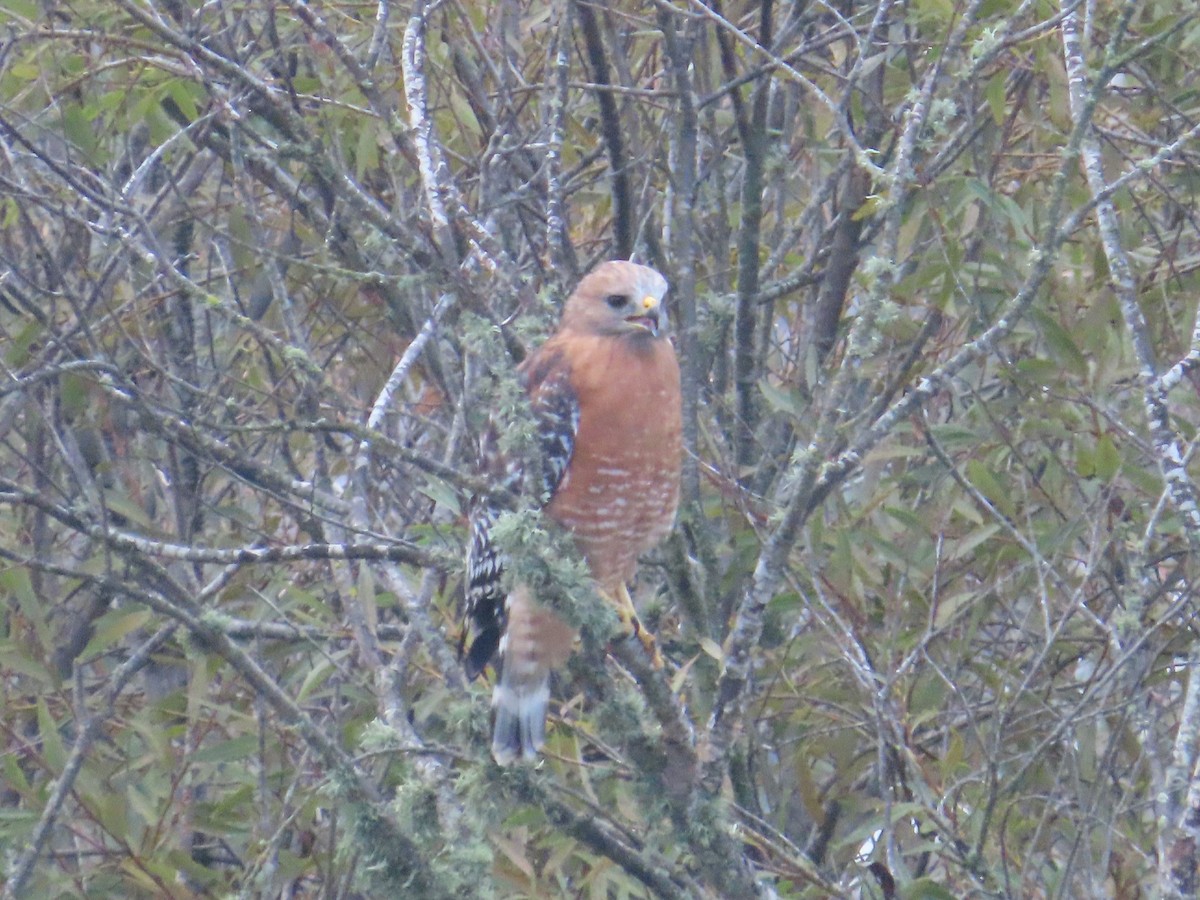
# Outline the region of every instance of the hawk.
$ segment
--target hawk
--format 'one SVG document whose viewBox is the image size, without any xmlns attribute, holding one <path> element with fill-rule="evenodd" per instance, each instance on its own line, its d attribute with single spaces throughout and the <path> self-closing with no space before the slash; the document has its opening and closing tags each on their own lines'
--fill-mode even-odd
<svg viewBox="0 0 1200 900">
<path fill-rule="evenodd" d="M 534 415 L 541 458 L 540 472 L 528 473 L 515 466 L 498 467 L 504 486 L 518 490 L 573 535 L 602 597 L 613 604 L 626 628 L 640 638 L 657 666 L 662 664 L 652 637 L 640 625 L 628 591 L 640 554 L 657 544 L 672 528 L 680 491 L 682 413 L 678 359 L 669 337 L 664 299 L 668 284 L 656 270 L 626 261 L 611 261 L 600 264 L 581 281 L 564 306 L 558 330 L 522 363 L 518 371 Z M 492 754 L 499 763 L 535 758 L 544 741 L 550 672 L 568 659 L 575 639 L 574 631 L 519 583 L 506 593 L 501 583 L 504 561 L 491 539 L 499 508 L 486 502 L 473 509 L 467 564 L 466 608 L 476 636 L 464 661 L 467 675 L 472 679 L 497 657 L 499 674 L 493 693 L 494 723 Z"/>
</svg>

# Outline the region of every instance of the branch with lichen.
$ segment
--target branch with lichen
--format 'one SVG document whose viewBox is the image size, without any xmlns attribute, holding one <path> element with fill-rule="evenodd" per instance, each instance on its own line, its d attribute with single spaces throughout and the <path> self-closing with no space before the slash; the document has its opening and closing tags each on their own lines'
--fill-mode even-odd
<svg viewBox="0 0 1200 900">
<path fill-rule="evenodd" d="M 1109 80 L 1119 68 L 1118 49 L 1139 4 L 1127 2 L 1111 34 L 1101 67 L 1094 78 L 1089 77 L 1080 11 L 1076 4 L 1063 3 L 1061 31 L 1072 119 L 1084 132 L 1080 148 L 1081 164 L 1092 199 L 1098 235 L 1106 259 L 1109 278 L 1138 362 L 1144 409 L 1154 453 L 1170 505 L 1174 507 L 1182 523 L 1183 535 L 1194 554 L 1200 547 L 1200 493 L 1185 464 L 1187 442 L 1174 426 L 1167 392 L 1195 352 L 1194 348 L 1179 362 L 1163 371 L 1139 301 L 1137 282 L 1132 263 L 1122 241 L 1120 221 L 1104 174 L 1100 144 L 1090 118 Z M 1159 828 L 1158 889 L 1163 897 L 1192 896 L 1200 858 L 1200 776 L 1196 736 L 1200 731 L 1200 651 L 1194 637 L 1186 673 L 1187 686 L 1170 763 L 1162 777 Z"/>
<path fill-rule="evenodd" d="M 878 255 L 877 274 L 863 312 L 856 319 L 847 339 L 846 357 L 830 388 L 831 401 L 820 417 L 812 444 L 795 462 L 792 474 L 782 482 L 796 486 L 785 513 L 761 551 L 750 587 L 738 608 L 727 644 L 724 663 L 709 724 L 706 781 L 713 786 L 723 777 L 725 758 L 742 722 L 745 710 L 741 702 L 751 674 L 752 648 L 757 645 L 766 606 L 775 592 L 791 547 L 812 508 L 808 500 L 816 479 L 821 454 L 834 443 L 835 430 L 840 423 L 838 410 L 846 408 L 839 401 L 849 394 L 860 363 L 875 335 L 875 318 L 890 289 L 892 267 L 886 263 L 895 257 L 900 224 L 900 208 L 914 180 L 911 158 L 941 66 L 936 64 L 928 71 L 916 100 L 907 112 L 900 150 L 888 179 L 892 201 L 885 232 Z M 747 37 L 725 22 L 724 26 L 747 41 Z"/>
<path fill-rule="evenodd" d="M 569 272 L 568 262 L 570 258 L 566 221 L 566 200 L 562 178 L 562 151 L 567 122 L 567 106 L 569 83 L 571 38 L 574 4 L 569 2 L 559 6 L 559 20 L 554 30 L 555 39 L 551 48 L 550 63 L 555 77 L 547 85 L 547 93 L 549 97 L 547 123 L 549 131 L 545 161 L 546 183 L 546 246 L 551 267 L 558 272 Z"/>
</svg>

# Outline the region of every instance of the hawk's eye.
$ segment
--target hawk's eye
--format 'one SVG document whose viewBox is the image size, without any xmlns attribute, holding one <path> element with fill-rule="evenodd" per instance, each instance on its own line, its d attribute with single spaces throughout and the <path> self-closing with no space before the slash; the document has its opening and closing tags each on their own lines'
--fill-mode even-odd
<svg viewBox="0 0 1200 900">
<path fill-rule="evenodd" d="M 615 310 L 620 308 L 627 304 L 628 299 L 625 295 L 615 294 L 606 296 L 605 301 L 609 307 Z"/>
</svg>

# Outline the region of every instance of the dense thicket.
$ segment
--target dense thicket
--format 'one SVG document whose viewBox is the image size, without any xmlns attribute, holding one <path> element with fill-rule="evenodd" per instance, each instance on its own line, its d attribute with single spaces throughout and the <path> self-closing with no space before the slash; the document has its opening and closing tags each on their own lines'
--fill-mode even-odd
<svg viewBox="0 0 1200 900">
<path fill-rule="evenodd" d="M 1200 881 L 1200 650 L 1195 621 L 1200 252 L 1200 24 L 1192 4 L 1140 0 L 925 0 L 865 2 L 345 2 L 341 0 L 3 0 L 0 12 L 0 729 L 5 896 L 1195 897 Z M 458 658 L 465 504 L 479 490 L 475 444 L 489 414 L 523 434 L 512 367 L 552 324 L 558 301 L 596 260 L 629 255 L 665 272 L 684 373 L 687 458 L 677 533 L 643 565 L 637 592 L 670 662 L 661 674 L 610 632 L 566 542 L 535 515 L 510 515 L 503 530 L 516 567 L 587 631 L 578 657 L 557 682 L 550 741 L 541 765 L 502 770 L 488 758 L 488 685 L 464 683 Z"/>
</svg>

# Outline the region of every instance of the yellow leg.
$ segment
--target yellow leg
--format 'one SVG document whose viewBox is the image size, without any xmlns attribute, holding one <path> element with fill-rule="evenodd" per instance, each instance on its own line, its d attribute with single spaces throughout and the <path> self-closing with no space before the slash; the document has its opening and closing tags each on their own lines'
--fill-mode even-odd
<svg viewBox="0 0 1200 900">
<path fill-rule="evenodd" d="M 663 666 L 663 660 L 659 652 L 655 636 L 643 627 L 637 614 L 626 585 L 620 584 L 616 592 L 616 596 L 612 598 L 619 618 L 623 626 L 629 633 L 640 641 L 649 656 L 653 668 L 660 670 Z"/>
</svg>

